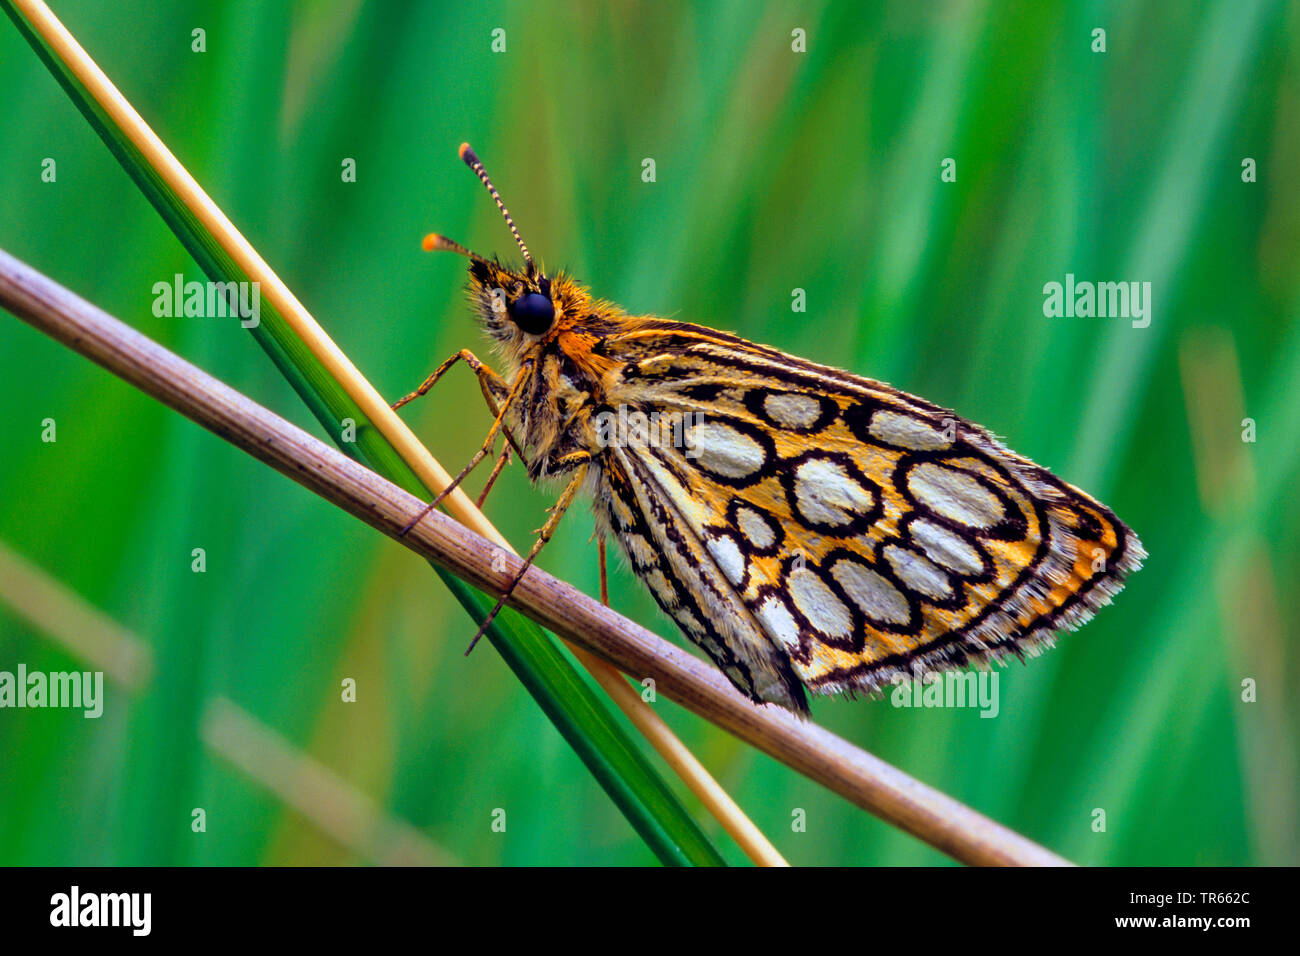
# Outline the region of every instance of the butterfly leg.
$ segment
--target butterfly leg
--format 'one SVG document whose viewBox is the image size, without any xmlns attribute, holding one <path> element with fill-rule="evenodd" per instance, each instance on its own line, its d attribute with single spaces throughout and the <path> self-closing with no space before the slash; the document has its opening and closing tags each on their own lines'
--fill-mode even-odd
<svg viewBox="0 0 1300 956">
<path fill-rule="evenodd" d="M 600 597 L 602 604 L 608 607 L 609 603 L 607 575 L 606 547 L 604 537 L 603 536 L 598 539 L 599 582 L 600 590 Z"/>
<path fill-rule="evenodd" d="M 480 510 L 502 469 L 508 464 L 512 452 L 509 444 L 503 447 L 501 454 L 497 458 L 493 468 L 480 494 L 475 503 Z"/>
<path fill-rule="evenodd" d="M 427 393 L 456 362 L 463 361 L 477 374 L 486 397 L 489 393 L 489 381 L 493 390 L 498 393 L 504 393 L 508 390 L 505 382 L 499 375 L 479 359 L 469 349 L 462 349 L 442 363 L 418 388 L 391 405 L 394 411 Z"/>
<path fill-rule="evenodd" d="M 480 363 L 483 373 L 478 374 L 481 391 L 488 407 L 494 416 L 500 415 L 499 405 L 509 397 L 509 390 L 506 382 L 485 366 Z M 527 459 L 509 427 L 503 423 L 502 430 L 510 446 L 523 465 L 527 467 Z M 486 496 L 486 488 L 483 495 Z"/>
<path fill-rule="evenodd" d="M 577 470 L 555 504 L 550 509 L 550 516 L 538 533 L 538 537 L 519 570 L 505 590 L 474 636 L 465 652 L 466 656 L 470 653 L 500 611 L 544 546 L 549 542 L 560 520 L 575 498 L 584 483 L 591 455 L 586 452 L 577 452 L 560 460 L 556 465 L 577 465 Z"/>
<path fill-rule="evenodd" d="M 524 364 L 510 388 L 481 447 L 456 477 L 402 529 L 399 536 L 404 536 L 462 482 L 473 469 L 489 454 L 495 441 L 497 433 L 504 427 L 504 417 L 510 406 L 522 391 L 524 385 L 529 379 L 530 365 Z M 443 365 L 450 367 L 451 360 Z"/>
<path fill-rule="evenodd" d="M 500 414 L 499 403 L 508 397 L 509 387 L 504 379 L 468 349 L 462 349 L 441 364 L 419 387 L 389 406 L 395 411 L 417 398 L 427 394 L 446 372 L 459 361 L 465 362 L 475 373 L 487 406 L 495 417 Z M 503 430 L 510 445 L 522 463 L 527 464 L 525 456 L 508 427 L 503 426 Z"/>
</svg>

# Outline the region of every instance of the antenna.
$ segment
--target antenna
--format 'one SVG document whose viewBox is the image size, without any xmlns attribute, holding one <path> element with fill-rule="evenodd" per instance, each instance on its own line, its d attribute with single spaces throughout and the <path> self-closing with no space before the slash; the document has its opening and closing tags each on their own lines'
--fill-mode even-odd
<svg viewBox="0 0 1300 956">
<path fill-rule="evenodd" d="M 473 261 L 486 264 L 486 260 L 481 256 L 445 236 L 435 233 L 430 233 L 423 238 L 422 245 L 425 251 L 453 251 L 469 258 Z"/>
<path fill-rule="evenodd" d="M 511 216 L 486 172 L 480 160 L 468 143 L 462 143 L 459 149 L 460 158 L 474 171 L 484 185 L 502 213 L 511 232 L 519 246 L 531 272 L 535 269 L 535 265 L 529 252 Z"/>
</svg>

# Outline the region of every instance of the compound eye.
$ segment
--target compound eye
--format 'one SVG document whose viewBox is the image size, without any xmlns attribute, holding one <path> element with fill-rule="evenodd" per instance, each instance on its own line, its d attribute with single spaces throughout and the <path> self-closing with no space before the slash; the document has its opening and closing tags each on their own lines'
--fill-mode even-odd
<svg viewBox="0 0 1300 956">
<path fill-rule="evenodd" d="M 554 305 L 548 296 L 535 292 L 529 292 L 518 298 L 510 305 L 510 316 L 521 330 L 528 334 L 539 335 L 545 333 L 553 324 L 555 317 Z"/>
</svg>

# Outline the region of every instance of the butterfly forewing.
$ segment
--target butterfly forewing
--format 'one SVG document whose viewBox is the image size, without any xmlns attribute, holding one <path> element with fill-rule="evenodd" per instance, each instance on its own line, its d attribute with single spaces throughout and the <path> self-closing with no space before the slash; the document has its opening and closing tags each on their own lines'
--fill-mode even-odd
<svg viewBox="0 0 1300 956">
<path fill-rule="evenodd" d="M 688 636 L 707 651 L 735 684 L 754 698 L 806 710 L 801 684 L 821 693 L 877 689 L 895 677 L 1037 651 L 1059 629 L 1077 627 L 1110 598 L 1145 555 L 1135 536 L 1103 505 L 1003 446 L 988 432 L 941 408 L 880 383 L 814 364 L 702 327 L 659 320 L 639 320 L 603 340 L 602 351 L 622 372 L 610 378 L 606 401 L 664 421 L 684 421 L 672 442 L 663 433 L 637 434 L 611 449 L 597 504 L 639 576 Z"/>
</svg>

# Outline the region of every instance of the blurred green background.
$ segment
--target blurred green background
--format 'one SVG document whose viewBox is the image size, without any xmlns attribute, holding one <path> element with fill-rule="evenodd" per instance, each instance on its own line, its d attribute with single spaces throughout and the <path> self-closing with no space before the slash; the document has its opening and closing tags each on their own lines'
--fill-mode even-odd
<svg viewBox="0 0 1300 956">
<path fill-rule="evenodd" d="M 1109 504 L 1138 531 L 1152 556 L 1111 608 L 1042 658 L 1001 671 L 1001 711 L 893 709 L 887 700 L 816 700 L 818 722 L 1080 864 L 1298 864 L 1297 726 L 1300 478 L 1300 190 L 1300 7 L 1275 3 L 627 3 L 169 2 L 143 6 L 68 0 L 53 10 L 357 365 L 388 396 L 402 395 L 457 348 L 487 349 L 462 299 L 463 259 L 423 254 L 418 239 L 434 228 L 486 253 L 515 251 L 496 210 L 454 152 L 463 139 L 479 150 L 535 255 L 630 309 L 693 320 L 886 381 L 959 411 Z M 655 859 L 488 645 L 462 659 L 473 625 L 422 561 L 9 316 L 0 314 L 0 541 L 122 625 L 152 653 L 153 675 L 134 689 L 110 684 L 105 713 L 0 710 L 0 864 L 252 864 L 369 862 L 374 855 L 329 835 L 200 740 L 203 714 L 224 697 L 366 795 L 420 847 L 468 864 L 648 864 Z M 320 431 L 250 336 L 232 320 L 154 317 L 153 283 L 203 277 L 7 19 L 0 21 L 0 246 L 290 419 Z M 948 860 L 669 703 L 656 707 L 793 864 L 934 864 Z M 489 424 L 472 376 L 458 369 L 407 420 L 454 472 Z M 1043 284 L 1079 280 L 1152 282 L 1152 321 L 1043 317 Z M 75 668 L 80 658 L 0 603 L 0 670 Z M 598 584 L 589 513 L 575 509 L 539 563 L 591 594 Z M 550 502 L 514 467 L 488 499 L 488 515 L 522 548 Z M 616 608 L 680 643 L 641 585 L 617 567 L 610 586 Z M 702 821 L 731 862 L 745 860 L 712 820 Z M 357 703 L 339 701 L 345 677 L 357 680 Z M 191 832 L 193 808 L 207 811 L 207 832 Z M 792 289 L 806 290 L 807 312 L 791 312 Z M 807 52 L 791 51 L 793 29 L 806 30 Z M 493 809 L 507 811 L 507 832 L 492 832 Z M 57 442 L 40 440 L 45 418 L 57 422 Z M 193 29 L 206 30 L 206 53 L 191 50 Z M 956 160 L 956 182 L 941 181 L 943 159 Z M 493 29 L 505 29 L 506 52 L 491 51 Z"/>
</svg>

